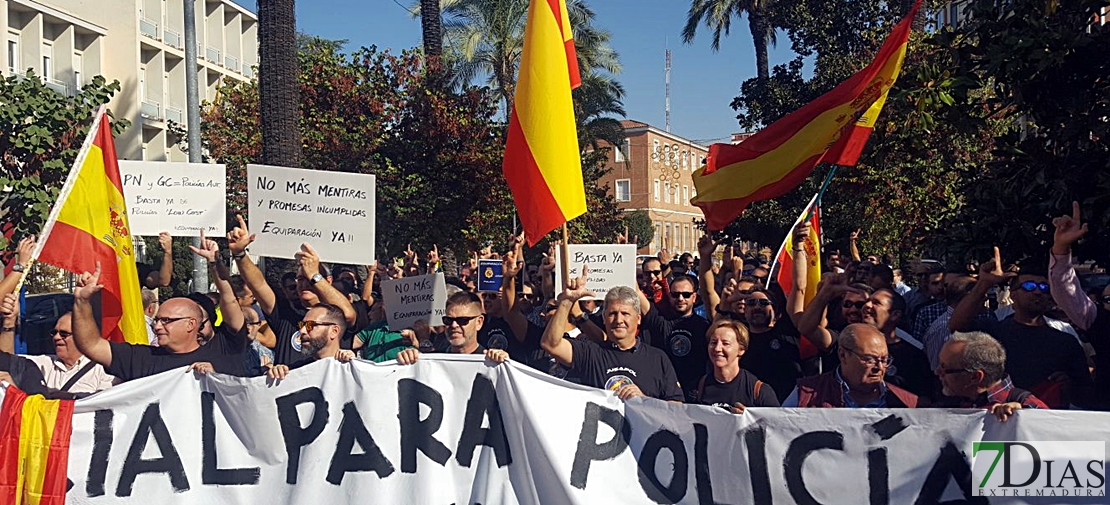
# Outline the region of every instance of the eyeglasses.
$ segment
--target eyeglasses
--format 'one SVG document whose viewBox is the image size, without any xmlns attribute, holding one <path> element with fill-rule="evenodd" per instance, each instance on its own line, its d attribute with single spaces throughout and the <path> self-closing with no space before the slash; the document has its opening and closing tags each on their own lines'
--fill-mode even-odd
<svg viewBox="0 0 1110 505">
<path fill-rule="evenodd" d="M 892 356 L 879 357 L 877 356 L 862 354 L 851 348 L 844 346 L 842 348 L 854 354 L 860 361 L 869 366 L 890 366 L 894 359 Z"/>
<path fill-rule="evenodd" d="M 749 298 L 744 301 L 744 305 L 748 306 L 767 307 L 772 305 L 772 301 L 768 299 L 763 299 Z"/>
<path fill-rule="evenodd" d="M 680 292 L 674 291 L 670 293 L 671 297 L 676 300 L 680 298 L 688 299 L 692 298 L 695 294 L 694 292 Z"/>
<path fill-rule="evenodd" d="M 867 301 L 858 301 L 854 302 L 845 300 L 842 305 L 843 308 L 848 309 L 853 308 L 858 309 L 862 309 L 865 305 Z"/>
<path fill-rule="evenodd" d="M 957 368 L 938 368 L 942 375 L 956 374 L 963 373 L 971 373 L 976 370 Z"/>
<path fill-rule="evenodd" d="M 1110 304 L 1110 295 L 1106 295 L 1108 296 L 1103 296 L 1099 299 L 1101 303 L 1106 304 Z"/>
<path fill-rule="evenodd" d="M 182 320 L 187 319 L 191 319 L 196 320 L 196 318 L 188 316 L 182 317 L 156 317 L 152 318 L 151 326 L 152 328 L 161 323 L 163 326 L 167 326 L 172 323 Z"/>
<path fill-rule="evenodd" d="M 1043 293 L 1047 294 L 1050 292 L 1050 288 L 1049 284 L 1045 283 L 1039 283 L 1032 281 L 1025 281 L 1020 284 L 1021 289 L 1027 292 L 1031 292 L 1035 291 L 1039 289 Z"/>
<path fill-rule="evenodd" d="M 72 336 L 71 332 L 60 330 L 55 329 L 51 330 L 50 335 L 52 337 L 56 335 L 61 335 L 63 339 L 68 338 Z"/>
<path fill-rule="evenodd" d="M 516 295 L 518 299 L 531 301 L 536 299 L 537 295 L 530 293 L 519 293 Z"/>
<path fill-rule="evenodd" d="M 315 327 L 320 326 L 339 326 L 335 323 L 321 322 L 309 320 L 305 321 L 303 320 L 297 322 L 298 329 L 303 333 L 308 333 L 312 331 Z"/>
<path fill-rule="evenodd" d="M 465 327 L 473 320 L 481 316 L 459 316 L 455 317 L 447 316 L 443 316 L 442 320 L 445 326 L 449 327 L 457 323 L 461 327 Z"/>
<path fill-rule="evenodd" d="M 662 270 L 645 270 L 643 272 L 652 276 L 659 276 L 662 274 Z"/>
</svg>

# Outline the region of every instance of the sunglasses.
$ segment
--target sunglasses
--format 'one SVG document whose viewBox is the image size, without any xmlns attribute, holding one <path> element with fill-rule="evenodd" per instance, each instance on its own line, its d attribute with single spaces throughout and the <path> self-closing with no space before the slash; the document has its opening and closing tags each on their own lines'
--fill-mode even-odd
<svg viewBox="0 0 1110 505">
<path fill-rule="evenodd" d="M 455 317 L 447 316 L 443 316 L 442 320 L 445 326 L 449 327 L 456 323 L 461 327 L 465 327 L 473 320 L 481 316 L 461 316 Z"/>
<path fill-rule="evenodd" d="M 537 299 L 537 295 L 529 293 L 517 293 L 517 295 L 516 295 L 518 299 L 527 300 L 531 301 Z"/>
<path fill-rule="evenodd" d="M 843 308 L 848 309 L 853 308 L 858 309 L 862 309 L 865 305 L 867 301 L 858 301 L 854 302 L 845 300 L 842 305 Z"/>
<path fill-rule="evenodd" d="M 72 336 L 71 332 L 60 330 L 54 329 L 50 331 L 50 336 L 52 337 L 56 335 L 61 335 L 63 339 L 68 338 Z"/>
<path fill-rule="evenodd" d="M 1108 296 L 1103 296 L 1099 299 L 1101 303 L 1106 304 L 1110 304 L 1110 295 L 1106 295 Z"/>
<path fill-rule="evenodd" d="M 772 301 L 768 299 L 756 299 L 750 298 L 744 301 L 745 306 L 763 307 L 767 307 L 772 305 Z"/>
<path fill-rule="evenodd" d="M 1021 289 L 1027 292 L 1033 292 L 1039 289 L 1041 292 L 1046 294 L 1050 292 L 1050 288 L 1049 284 L 1045 283 L 1039 283 L 1032 281 L 1025 281 L 1020 284 Z"/>
<path fill-rule="evenodd" d="M 662 274 L 662 270 L 645 270 L 644 273 L 653 276 L 659 276 Z"/>
<path fill-rule="evenodd" d="M 172 323 L 182 320 L 187 319 L 196 319 L 187 315 L 183 317 L 156 317 L 152 318 L 151 325 L 152 328 L 158 324 L 162 324 L 163 326 L 167 326 Z"/>
<path fill-rule="evenodd" d="M 307 321 L 299 321 L 297 324 L 299 330 L 303 333 L 308 333 L 312 331 L 315 327 L 320 326 L 339 326 L 334 323 L 311 321 L 313 320 L 309 320 Z"/>
<path fill-rule="evenodd" d="M 670 295 L 673 299 L 678 299 L 680 298 L 689 299 L 693 297 L 695 293 L 693 292 L 679 292 L 671 292 Z"/>
</svg>

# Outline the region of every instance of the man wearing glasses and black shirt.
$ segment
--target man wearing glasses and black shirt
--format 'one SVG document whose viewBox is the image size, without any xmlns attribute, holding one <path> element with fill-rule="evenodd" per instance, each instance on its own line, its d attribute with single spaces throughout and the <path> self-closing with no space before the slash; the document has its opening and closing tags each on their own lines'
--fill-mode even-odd
<svg viewBox="0 0 1110 505">
<path fill-rule="evenodd" d="M 446 352 L 460 354 L 483 354 L 492 361 L 498 363 L 504 362 L 509 356 L 506 351 L 498 349 L 485 349 L 478 341 L 478 334 L 485 321 L 485 317 L 482 313 L 482 300 L 472 292 L 462 291 L 450 296 L 446 303 L 445 315 L 442 320 L 447 329 L 447 338 L 450 346 Z M 413 364 L 419 359 L 420 351 L 414 347 L 401 351 L 396 358 L 400 364 L 407 365 Z"/>
<path fill-rule="evenodd" d="M 102 365 L 108 373 L 123 381 L 149 376 L 187 365 L 199 373 L 215 372 L 236 375 L 244 375 L 243 358 L 247 340 L 216 338 L 207 345 L 200 345 L 197 336 L 206 317 L 202 308 L 195 302 L 187 298 L 171 298 L 161 305 L 152 321 L 159 347 L 137 344 L 110 342 L 102 337 L 92 311 L 91 298 L 103 288 L 98 283 L 101 271 L 98 263 L 96 272 L 81 274 L 74 296 L 73 318 L 73 338 L 78 350 L 93 361 Z"/>
<path fill-rule="evenodd" d="M 640 300 L 649 309 L 643 317 L 641 325 L 641 336 L 653 346 L 662 349 L 669 357 L 682 387 L 687 402 L 692 402 L 697 389 L 699 379 L 705 375 L 708 361 L 708 346 L 706 335 L 710 325 L 708 321 L 693 313 L 697 298 L 697 280 L 689 275 L 681 274 L 671 280 L 669 293 L 671 310 L 679 317 L 668 319 L 663 317 L 655 306 L 647 302 L 646 297 Z"/>
<path fill-rule="evenodd" d="M 272 379 L 284 379 L 292 369 L 322 359 L 333 357 L 342 362 L 349 362 L 356 356 L 353 351 L 340 348 L 340 338 L 346 332 L 347 324 L 342 310 L 331 304 L 317 304 L 307 311 L 302 320 L 298 322 L 298 338 L 300 351 L 306 359 L 293 366 L 286 364 L 276 364 L 270 366 L 267 374 Z"/>
</svg>

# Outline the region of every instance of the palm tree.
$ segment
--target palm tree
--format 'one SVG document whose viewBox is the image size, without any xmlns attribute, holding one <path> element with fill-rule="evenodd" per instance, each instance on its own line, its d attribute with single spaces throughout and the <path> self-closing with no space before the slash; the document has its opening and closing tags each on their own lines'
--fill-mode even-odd
<svg viewBox="0 0 1110 505">
<path fill-rule="evenodd" d="M 627 115 L 622 103 L 624 89 L 621 84 L 606 76 L 595 72 L 587 72 L 582 77 L 582 85 L 574 91 L 575 113 L 579 134 L 579 146 L 584 150 L 588 145 L 594 150 L 600 150 L 600 141 L 605 141 L 615 149 L 619 149 L 623 143 L 625 134 L 619 120 L 612 116 L 623 117 Z"/>
<path fill-rule="evenodd" d="M 301 137 L 299 127 L 299 97 L 297 43 L 294 0 L 258 0 L 259 37 L 259 85 L 262 138 L 262 163 L 276 166 L 299 167 L 301 158 Z"/>
<path fill-rule="evenodd" d="M 729 35 L 732 18 L 747 15 L 756 55 L 757 76 L 759 83 L 766 83 L 769 78 L 768 46 L 776 42 L 774 29 L 770 14 L 776 0 L 693 0 L 681 36 L 684 43 L 691 43 L 695 37 L 698 26 L 703 23 L 713 31 L 711 46 L 714 52 L 719 50 L 721 35 Z"/>
<path fill-rule="evenodd" d="M 437 88 L 440 84 L 439 77 L 443 75 L 443 71 L 441 58 L 443 46 L 443 31 L 439 0 L 420 0 L 420 13 L 424 53 L 429 65 L 428 78 Z"/>
</svg>

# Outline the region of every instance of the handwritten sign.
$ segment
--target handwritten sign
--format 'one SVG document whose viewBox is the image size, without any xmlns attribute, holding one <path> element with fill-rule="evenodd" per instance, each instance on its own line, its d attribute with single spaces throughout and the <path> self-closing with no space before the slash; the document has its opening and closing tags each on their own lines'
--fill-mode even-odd
<svg viewBox="0 0 1110 505">
<path fill-rule="evenodd" d="M 583 264 L 588 266 L 586 287 L 601 299 L 613 287 L 621 286 L 636 287 L 636 246 L 632 244 L 572 244 L 568 246 L 569 256 L 569 272 L 572 277 L 579 277 Z M 555 268 L 557 292 L 565 285 L 560 267 Z M 561 261 L 562 247 L 556 247 L 556 262 Z"/>
<path fill-rule="evenodd" d="M 483 292 L 495 292 L 500 290 L 503 280 L 503 263 L 499 260 L 480 259 L 478 270 L 478 291 Z"/>
<path fill-rule="evenodd" d="M 412 327 L 413 323 L 420 320 L 426 321 L 431 326 L 441 325 L 447 298 L 444 273 L 437 273 L 392 280 L 382 280 L 381 290 L 389 328 L 394 331 Z"/>
<path fill-rule="evenodd" d="M 202 229 L 209 236 L 223 236 L 226 225 L 226 183 L 225 166 L 220 164 L 137 161 L 120 160 L 119 165 L 131 232 L 136 235 L 154 236 L 166 231 L 175 236 L 199 236 Z"/>
<path fill-rule="evenodd" d="M 375 179 L 373 175 L 318 171 L 247 164 L 250 230 L 258 236 L 250 248 L 255 255 L 282 258 L 293 258 L 301 243 L 309 243 L 317 250 L 323 261 L 352 264 L 370 264 L 375 257 Z"/>
</svg>

